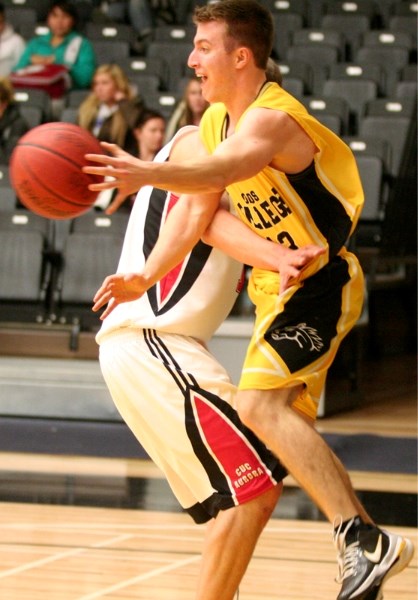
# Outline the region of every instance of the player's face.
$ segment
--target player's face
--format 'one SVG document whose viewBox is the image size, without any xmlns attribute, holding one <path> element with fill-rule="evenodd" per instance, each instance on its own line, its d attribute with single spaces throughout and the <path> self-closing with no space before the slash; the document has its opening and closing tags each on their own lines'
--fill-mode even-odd
<svg viewBox="0 0 418 600">
<path fill-rule="evenodd" d="M 110 75 L 105 73 L 100 73 L 102 74 L 98 74 L 94 77 L 93 88 L 94 92 L 100 102 L 102 103 L 111 105 L 115 103 L 116 101 L 117 86 Z"/>
<path fill-rule="evenodd" d="M 66 13 L 56 6 L 49 14 L 47 19 L 47 23 L 53 35 L 59 37 L 64 37 L 73 30 L 74 26 L 74 21 L 72 16 Z"/>
<path fill-rule="evenodd" d="M 211 103 L 220 101 L 226 102 L 232 90 L 232 85 L 234 80 L 235 64 L 233 52 L 227 53 L 225 48 L 226 34 L 226 27 L 225 23 L 216 21 L 206 23 L 202 23 L 198 25 L 194 42 L 194 48 L 189 57 L 188 66 L 195 70 L 196 75 L 201 79 L 202 94 L 207 101 Z"/>
</svg>

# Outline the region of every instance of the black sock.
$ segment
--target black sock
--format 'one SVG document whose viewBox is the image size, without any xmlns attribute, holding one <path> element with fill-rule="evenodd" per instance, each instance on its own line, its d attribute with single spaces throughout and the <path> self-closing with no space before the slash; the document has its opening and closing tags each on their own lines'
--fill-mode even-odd
<svg viewBox="0 0 418 600">
<path fill-rule="evenodd" d="M 376 528 L 374 525 L 363 522 L 359 515 L 356 515 L 351 525 L 347 531 L 345 536 L 346 544 L 348 545 L 356 541 L 359 536 L 359 532 L 369 531 Z M 352 519 L 348 519 L 342 523 L 340 531 L 344 531 Z"/>
</svg>

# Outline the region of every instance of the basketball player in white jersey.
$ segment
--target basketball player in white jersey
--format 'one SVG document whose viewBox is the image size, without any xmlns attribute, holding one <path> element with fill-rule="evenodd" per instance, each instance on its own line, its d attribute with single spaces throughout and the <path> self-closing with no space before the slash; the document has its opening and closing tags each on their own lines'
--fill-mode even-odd
<svg viewBox="0 0 418 600">
<path fill-rule="evenodd" d="M 240 421 L 232 406 L 235 390 L 226 372 L 206 349 L 204 344 L 228 315 L 237 297 L 242 277 L 242 264 L 206 244 L 199 243 L 185 260 L 140 299 L 118 304 L 105 319 L 97 336 L 102 372 L 118 410 L 148 454 L 162 470 L 181 505 L 197 523 L 211 522 L 208 527 L 196 595 L 197 600 L 232 600 L 248 565 L 257 541 L 278 500 L 285 471 L 269 451 Z M 168 213 L 177 199 L 174 195 L 148 187 L 140 191 L 133 207 L 118 268 L 121 276 L 140 270 L 152 248 Z M 167 160 L 171 149 L 173 160 L 178 157 L 184 144 L 190 149 L 193 128 L 185 128 L 159 154 L 155 160 Z M 264 259 L 273 269 L 275 245 L 262 240 Z M 243 240 L 254 235 L 239 223 Z M 255 237 L 250 254 L 257 251 L 260 238 Z M 239 260 L 249 261 L 251 257 L 237 250 Z"/>
</svg>

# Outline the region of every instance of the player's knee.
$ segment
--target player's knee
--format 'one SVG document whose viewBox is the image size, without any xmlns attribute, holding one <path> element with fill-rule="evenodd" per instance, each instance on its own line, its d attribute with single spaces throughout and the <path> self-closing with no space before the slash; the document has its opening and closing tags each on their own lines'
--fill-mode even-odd
<svg viewBox="0 0 418 600">
<path fill-rule="evenodd" d="M 254 430 L 256 425 L 260 419 L 259 413 L 260 411 L 260 407 L 257 403 L 257 398 L 256 393 L 249 391 L 242 391 L 237 395 L 236 404 L 237 411 L 240 418 L 244 425 Z"/>
<path fill-rule="evenodd" d="M 286 402 L 281 400 L 281 390 L 241 390 L 238 394 L 236 400 L 236 407 L 241 420 L 245 425 L 260 435 L 264 429 L 266 424 L 272 420 L 276 421 L 278 417 L 281 413 L 281 409 L 286 406 Z"/>
</svg>

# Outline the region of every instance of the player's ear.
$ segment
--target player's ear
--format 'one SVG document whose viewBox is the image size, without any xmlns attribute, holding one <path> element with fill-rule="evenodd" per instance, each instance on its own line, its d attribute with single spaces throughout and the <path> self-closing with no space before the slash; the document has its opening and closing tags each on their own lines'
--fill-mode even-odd
<svg viewBox="0 0 418 600">
<path fill-rule="evenodd" d="M 236 64 L 237 68 L 241 69 L 248 64 L 251 59 L 252 55 L 251 50 L 250 52 L 249 48 L 243 46 L 236 49 Z"/>
</svg>

